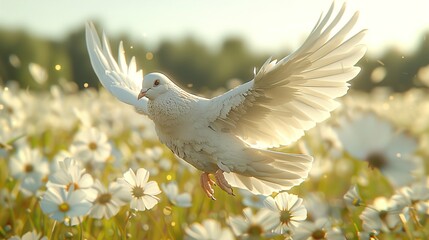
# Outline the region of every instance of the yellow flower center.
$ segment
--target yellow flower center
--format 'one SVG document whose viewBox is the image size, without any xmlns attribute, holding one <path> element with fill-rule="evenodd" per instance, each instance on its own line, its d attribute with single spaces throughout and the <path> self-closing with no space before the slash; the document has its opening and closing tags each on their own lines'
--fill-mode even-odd
<svg viewBox="0 0 429 240">
<path fill-rule="evenodd" d="M 112 195 L 109 193 L 104 193 L 99 196 L 98 197 L 96 200 L 96 202 L 98 202 L 100 204 L 106 204 L 111 201 Z"/>
<path fill-rule="evenodd" d="M 64 212 L 66 212 L 70 210 L 70 207 L 68 203 L 65 202 L 61 204 L 58 206 L 59 211 Z"/>
<path fill-rule="evenodd" d="M 291 213 L 287 210 L 284 210 L 280 212 L 280 219 L 281 223 L 286 224 L 290 223 L 292 217 Z"/>
<path fill-rule="evenodd" d="M 73 184 L 74 190 L 75 190 L 79 189 L 79 185 L 78 184 L 73 182 L 74 183 L 69 183 L 66 187 L 66 191 L 69 191 L 70 188 Z"/>
<path fill-rule="evenodd" d="M 311 234 L 313 235 L 311 235 L 313 239 L 325 239 L 326 237 L 326 232 L 324 230 L 320 229 L 316 230 Z"/>
<path fill-rule="evenodd" d="M 248 228 L 247 232 L 249 235 L 250 236 L 261 236 L 263 232 L 263 228 L 259 225 L 252 225 Z"/>
<path fill-rule="evenodd" d="M 388 213 L 386 210 L 383 210 L 379 211 L 379 216 L 381 220 L 385 221 L 387 217 Z"/>
<path fill-rule="evenodd" d="M 144 189 L 143 188 L 139 186 L 135 186 L 132 190 L 132 194 L 134 196 L 132 197 L 139 198 L 143 197 L 144 193 Z"/>
<path fill-rule="evenodd" d="M 388 163 L 384 155 L 379 153 L 371 153 L 373 154 L 369 154 L 367 158 L 368 166 L 372 169 L 376 168 L 379 169 L 383 169 L 386 165 Z"/>
<path fill-rule="evenodd" d="M 357 198 L 354 198 L 352 202 L 353 206 L 360 206 L 361 202 L 361 200 Z"/>
<path fill-rule="evenodd" d="M 31 164 L 26 164 L 24 167 L 24 171 L 27 173 L 33 172 L 34 170 L 34 166 Z"/>
<path fill-rule="evenodd" d="M 88 144 L 88 148 L 93 151 L 95 151 L 96 150 L 98 146 L 97 147 L 97 143 L 93 142 L 91 142 Z"/>
</svg>

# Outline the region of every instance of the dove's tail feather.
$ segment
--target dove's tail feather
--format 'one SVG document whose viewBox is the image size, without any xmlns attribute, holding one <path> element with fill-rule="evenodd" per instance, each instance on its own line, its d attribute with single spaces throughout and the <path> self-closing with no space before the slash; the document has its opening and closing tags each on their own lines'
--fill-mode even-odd
<svg viewBox="0 0 429 240">
<path fill-rule="evenodd" d="M 248 161 L 248 165 L 245 171 L 240 173 L 235 172 L 225 173 L 225 177 L 231 186 L 246 189 L 256 194 L 261 194 L 268 195 L 272 193 L 290 189 L 294 186 L 298 185 L 306 179 L 311 168 L 313 159 L 311 156 L 302 154 L 292 154 L 252 148 L 245 149 L 253 161 Z"/>
</svg>

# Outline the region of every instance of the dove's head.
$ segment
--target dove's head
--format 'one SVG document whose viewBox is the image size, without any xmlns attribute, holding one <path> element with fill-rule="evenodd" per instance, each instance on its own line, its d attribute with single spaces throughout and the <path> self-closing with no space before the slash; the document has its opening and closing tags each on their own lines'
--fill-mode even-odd
<svg viewBox="0 0 429 240">
<path fill-rule="evenodd" d="M 166 76 L 160 73 L 151 73 L 146 75 L 145 75 L 143 79 L 142 88 L 138 96 L 138 99 L 145 97 L 152 100 L 165 93 L 169 90 L 172 85 L 174 85 L 170 79 Z"/>
</svg>

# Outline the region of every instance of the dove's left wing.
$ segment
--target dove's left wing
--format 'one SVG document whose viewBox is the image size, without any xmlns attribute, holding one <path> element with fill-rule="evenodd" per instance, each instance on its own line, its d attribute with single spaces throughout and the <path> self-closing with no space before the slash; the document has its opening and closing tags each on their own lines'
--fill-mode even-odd
<svg viewBox="0 0 429 240">
<path fill-rule="evenodd" d="M 276 147 L 289 144 L 302 136 L 304 132 L 330 116 L 330 112 L 340 105 L 333 99 L 345 95 L 349 86 L 347 82 L 356 76 L 360 71 L 359 67 L 354 66 L 358 60 L 362 58 L 366 50 L 361 41 L 365 33 L 364 30 L 350 36 L 350 32 L 358 19 L 358 12 L 343 26 L 339 28 L 338 23 L 342 17 L 345 9 L 345 4 L 332 21 L 328 23 L 333 11 L 333 4 L 325 17 L 319 21 L 302 46 L 296 51 L 279 62 L 268 60 L 255 75 L 253 80 L 210 100 L 207 107 L 211 115 L 207 117 L 209 126 L 216 131 L 227 131 L 233 133 L 252 146 L 263 148 Z M 338 29 L 336 33 L 332 34 L 333 29 Z"/>
<path fill-rule="evenodd" d="M 135 58 L 133 57 L 128 66 L 125 59 L 125 54 L 122 42 L 120 43 L 118 53 L 119 65 L 112 56 L 108 40 L 103 32 L 102 44 L 99 38 L 93 23 L 86 23 L 86 40 L 88 52 L 90 57 L 91 63 L 95 72 L 103 86 L 118 99 L 123 102 L 131 105 L 135 107 L 136 111 L 143 114 L 147 114 L 147 99 L 145 98 L 138 100 L 137 97 L 140 91 L 143 78 L 142 74 L 142 70 L 137 70 Z"/>
</svg>

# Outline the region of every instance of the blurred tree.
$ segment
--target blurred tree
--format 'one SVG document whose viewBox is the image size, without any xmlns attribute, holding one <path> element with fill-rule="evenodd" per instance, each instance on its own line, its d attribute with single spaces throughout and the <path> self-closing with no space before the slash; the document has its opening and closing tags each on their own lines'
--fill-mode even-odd
<svg viewBox="0 0 429 240">
<path fill-rule="evenodd" d="M 210 75 L 213 64 L 213 57 L 206 47 L 196 41 L 195 39 L 188 37 L 176 43 L 166 40 L 161 43 L 156 53 L 158 59 L 159 67 L 155 70 L 163 72 L 168 75 L 173 76 L 175 80 L 185 86 L 192 86 L 197 89 L 208 84 L 211 89 L 216 86 L 211 85 L 213 76 Z"/>
<path fill-rule="evenodd" d="M 89 86 L 98 86 L 99 84 L 98 80 L 92 68 L 87 51 L 86 46 L 85 34 L 85 30 L 83 28 L 69 35 L 64 44 L 67 50 L 71 65 L 71 71 L 72 73 L 71 80 L 76 82 L 79 88 L 83 88 L 85 83 L 88 83 Z"/>
<path fill-rule="evenodd" d="M 149 50 L 142 42 L 135 42 L 123 35 L 111 41 L 112 53 L 116 57 L 117 53 L 118 39 L 122 39 L 127 53 L 127 61 L 132 55 L 136 57 L 137 67 L 143 69 L 145 73 L 153 71 L 159 71 L 171 76 L 184 87 L 196 92 L 226 87 L 231 79 L 238 79 L 242 81 L 250 80 L 253 76 L 254 67 L 260 68 L 269 55 L 252 52 L 240 38 L 229 38 L 224 41 L 218 51 L 211 50 L 196 39 L 189 37 L 179 40 L 163 40 L 157 48 Z M 70 34 L 64 41 L 56 42 L 40 39 L 18 31 L 0 30 L 0 85 L 10 80 L 18 80 L 22 88 L 28 88 L 38 90 L 44 89 L 53 84 L 57 84 L 61 78 L 76 82 L 81 89 L 86 83 L 97 88 L 100 84 L 91 66 L 86 48 L 84 28 Z M 382 86 L 389 87 L 396 91 L 405 91 L 413 87 L 423 87 L 424 85 L 416 80 L 416 75 L 422 67 L 429 65 L 429 33 L 425 33 L 415 53 L 405 54 L 393 48 L 388 50 L 379 58 L 375 59 L 368 55 L 363 58 L 358 64 L 362 69 L 361 73 L 351 82 L 352 88 L 364 91 L 369 91 L 375 87 Z M 46 82 L 35 81 L 34 77 L 30 74 L 29 67 L 30 63 L 35 63 L 47 72 L 48 77 Z M 287 56 L 284 54 L 277 57 Z"/>
<path fill-rule="evenodd" d="M 260 57 L 256 56 L 249 51 L 246 47 L 244 42 L 240 39 L 235 38 L 231 38 L 225 40 L 219 53 L 215 56 L 214 65 L 212 69 L 213 80 L 212 86 L 226 86 L 227 81 L 234 78 L 237 78 L 243 81 L 247 81 L 253 79 L 253 69 L 256 67 L 261 65 L 265 60 Z"/>
</svg>

